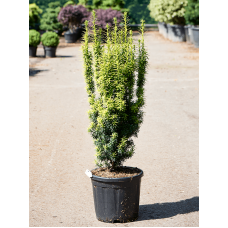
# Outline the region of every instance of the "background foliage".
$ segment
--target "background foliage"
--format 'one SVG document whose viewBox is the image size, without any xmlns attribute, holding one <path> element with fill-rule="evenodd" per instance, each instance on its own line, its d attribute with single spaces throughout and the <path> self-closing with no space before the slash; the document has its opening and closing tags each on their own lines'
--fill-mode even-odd
<svg viewBox="0 0 228 228">
<path fill-rule="evenodd" d="M 62 31 L 62 24 L 59 23 L 57 19 L 59 13 L 61 8 L 60 2 L 52 2 L 48 4 L 48 7 L 50 8 L 47 8 L 45 13 L 42 15 L 40 27 L 41 30 L 52 31 L 56 31 L 54 30 L 61 31 Z"/>
<path fill-rule="evenodd" d="M 29 26 L 34 27 L 35 27 L 36 24 L 39 23 L 40 19 L 40 14 L 42 13 L 42 9 L 38 8 L 40 7 L 38 6 L 34 3 L 30 4 L 29 5 Z"/>
<path fill-rule="evenodd" d="M 186 7 L 185 8 L 185 17 L 184 15 L 186 22 L 186 24 L 197 25 L 199 25 L 199 0 L 188 0 L 188 3 Z"/>
<path fill-rule="evenodd" d="M 147 7 L 150 2 L 150 0 L 73 0 L 76 4 L 86 4 L 87 7 L 91 9 L 103 8 L 109 8 L 116 9 L 129 12 L 130 23 L 135 24 L 140 24 L 141 19 L 144 19 L 146 24 L 156 23 L 155 22 L 155 20 L 150 16 L 150 12 Z M 48 8 L 48 3 L 52 2 L 54 0 L 29 0 L 29 3 L 36 3 L 44 12 L 46 8 Z M 66 2 L 71 2 L 72 0 L 59 0 L 61 7 L 63 7 Z"/>
</svg>

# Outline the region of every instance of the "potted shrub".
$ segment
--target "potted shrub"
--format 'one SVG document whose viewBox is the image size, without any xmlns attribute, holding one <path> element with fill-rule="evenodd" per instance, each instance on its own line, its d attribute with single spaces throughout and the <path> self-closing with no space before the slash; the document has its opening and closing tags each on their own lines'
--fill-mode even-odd
<svg viewBox="0 0 228 228">
<path fill-rule="evenodd" d="M 59 43 L 59 39 L 58 35 L 54 32 L 47 32 L 43 34 L 41 38 L 41 41 L 44 47 L 44 52 L 46 57 L 55 57 L 56 55 L 56 50 Z"/>
<path fill-rule="evenodd" d="M 59 23 L 57 19 L 59 13 L 61 8 L 60 6 L 60 2 L 52 2 L 48 4 L 48 7 L 50 8 L 47 8 L 45 13 L 42 15 L 40 29 L 42 30 L 49 31 L 53 31 L 59 34 L 59 35 L 61 34 L 63 30 L 62 28 L 62 24 Z"/>
<path fill-rule="evenodd" d="M 143 122 L 144 88 L 146 70 L 148 62 L 148 56 L 144 44 L 144 21 L 142 20 L 141 31 L 142 35 L 137 44 L 133 43 L 132 33 L 127 26 L 127 14 L 125 13 L 123 22 L 124 26 L 119 29 L 117 27 L 117 19 L 114 18 L 114 26 L 112 30 L 108 24 L 106 26 L 107 43 L 102 46 L 100 38 L 101 34 L 96 25 L 96 13 L 93 11 L 92 31 L 93 41 L 92 45 L 89 45 L 89 36 L 88 21 L 85 22 L 84 44 L 83 45 L 84 73 L 90 105 L 89 116 L 91 124 L 88 130 L 91 134 L 94 140 L 96 147 L 96 158 L 95 162 L 97 167 L 90 172 L 94 197 L 96 216 L 98 220 L 106 222 L 124 222 L 133 221 L 138 218 L 139 203 L 140 183 L 143 171 L 135 167 L 127 167 L 123 166 L 123 162 L 134 154 L 135 146 L 132 137 L 137 137 L 140 126 Z"/>
<path fill-rule="evenodd" d="M 151 0 L 149 7 L 151 11 L 151 16 L 153 15 L 157 21 L 161 22 L 165 22 L 167 25 L 167 38 L 175 42 L 181 42 L 186 41 L 185 31 L 184 27 L 185 23 L 184 13 L 185 15 L 185 7 L 187 4 L 187 0 Z"/>
<path fill-rule="evenodd" d="M 89 17 L 90 13 L 89 12 L 84 6 L 80 5 L 67 5 L 67 6 L 62 8 L 58 16 L 58 21 L 64 25 L 67 25 L 69 29 L 68 31 L 64 33 L 64 35 L 66 43 L 72 43 L 76 42 L 80 37 L 81 39 L 82 31 L 81 25 L 85 20 L 85 19 Z"/>
<path fill-rule="evenodd" d="M 36 57 L 37 46 L 39 45 L 40 41 L 40 33 L 35 30 L 29 30 L 29 56 L 34 57 Z"/>
</svg>

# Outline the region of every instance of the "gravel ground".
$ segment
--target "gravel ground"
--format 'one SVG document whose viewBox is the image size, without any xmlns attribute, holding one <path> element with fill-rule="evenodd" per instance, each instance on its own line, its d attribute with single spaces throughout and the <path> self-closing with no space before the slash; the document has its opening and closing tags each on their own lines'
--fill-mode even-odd
<svg viewBox="0 0 228 228">
<path fill-rule="evenodd" d="M 57 58 L 42 58 L 44 48 L 38 47 L 38 58 L 30 58 L 30 195 L 30 227 L 75 227 L 88 226 L 99 227 L 103 226 L 110 227 L 120 226 L 139 227 L 195 227 L 199 226 L 199 158 L 198 154 L 199 146 L 199 75 L 198 71 L 199 65 L 199 52 L 191 45 L 184 43 L 174 43 L 165 39 L 157 32 L 147 32 L 145 39 L 149 54 L 149 64 L 146 87 L 146 101 L 144 122 L 139 133 L 139 137 L 135 139 L 136 149 L 135 155 L 123 164 L 143 169 L 144 173 L 141 184 L 139 218 L 136 222 L 122 224 L 118 223 L 112 224 L 100 222 L 95 217 L 91 180 L 85 174 L 85 170 L 95 168 L 93 163 L 95 152 L 93 142 L 87 131 L 89 120 L 87 116 L 88 105 L 83 74 L 83 65 L 80 44 L 61 46 L 57 49 Z"/>
</svg>

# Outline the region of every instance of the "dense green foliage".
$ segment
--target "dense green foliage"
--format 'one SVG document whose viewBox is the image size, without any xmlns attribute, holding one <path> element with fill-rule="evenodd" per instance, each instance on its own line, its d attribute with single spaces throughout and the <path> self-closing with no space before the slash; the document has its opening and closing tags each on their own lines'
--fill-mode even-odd
<svg viewBox="0 0 228 228">
<path fill-rule="evenodd" d="M 43 10 L 43 14 L 45 11 L 47 7 L 48 9 L 48 4 L 56 0 L 29 0 L 30 5 L 32 3 L 36 3 L 36 5 L 37 5 Z M 59 3 L 60 1 L 60 6 L 62 7 L 67 1 L 68 0 L 58 0 Z M 79 3 L 77 2 L 79 1 L 75 0 L 76 3 Z"/>
<path fill-rule="evenodd" d="M 152 24 L 156 23 L 154 19 L 152 18 L 151 18 L 149 9 L 147 7 L 150 2 L 150 0 L 125 0 L 125 6 L 123 6 L 129 10 L 129 23 L 134 24 L 140 24 L 140 22 L 142 19 L 146 21 L 144 22 L 147 24 Z"/>
<path fill-rule="evenodd" d="M 107 23 L 107 40 L 106 45 L 101 45 L 100 30 L 97 29 L 95 11 L 93 11 L 93 25 L 91 34 L 89 34 L 88 21 L 85 22 L 86 30 L 84 37 L 83 51 L 85 80 L 88 87 L 86 87 L 89 98 L 90 109 L 88 113 L 91 121 L 91 125 L 88 129 L 92 136 L 96 147 L 96 165 L 114 168 L 121 165 L 124 161 L 133 155 L 135 147 L 132 138 L 138 136 L 139 128 L 143 121 L 143 113 L 142 108 L 144 104 L 144 87 L 146 70 L 148 58 L 144 45 L 144 22 L 143 20 L 141 30 L 142 36 L 137 45 L 133 43 L 132 33 L 127 26 L 127 14 L 124 15 L 124 27 L 117 29 L 117 20 L 114 19 L 115 26 L 112 30 Z M 93 37 L 92 48 L 89 44 L 89 36 Z"/>
<path fill-rule="evenodd" d="M 38 23 L 39 23 L 40 19 L 40 15 L 42 12 L 42 11 L 34 2 L 33 4 L 29 4 L 29 26 L 34 27 L 35 27 L 35 24 Z"/>
<path fill-rule="evenodd" d="M 58 46 L 59 42 L 59 38 L 57 34 L 54 32 L 47 32 L 43 34 L 41 38 L 41 41 L 44 46 L 50 47 L 54 47 Z"/>
<path fill-rule="evenodd" d="M 77 3 L 73 0 L 70 0 L 66 2 L 63 6 L 64 7 L 66 7 L 68 5 L 75 5 Z"/>
<path fill-rule="evenodd" d="M 187 5 L 187 0 L 151 0 L 149 5 L 148 7 L 151 12 L 151 17 L 153 18 L 157 21 L 163 22 L 171 24 L 178 24 L 183 25 L 185 24 L 185 20 L 184 16 L 185 12 L 185 8 Z"/>
<path fill-rule="evenodd" d="M 93 0 L 92 9 L 107 9 L 111 8 L 115 10 L 119 10 L 119 11 L 123 9 L 124 7 L 124 0 Z"/>
<path fill-rule="evenodd" d="M 185 10 L 185 17 L 184 15 L 186 22 L 186 24 L 197 25 L 199 25 L 199 0 L 188 0 L 188 3 L 186 7 L 185 8 L 186 12 Z"/>
<path fill-rule="evenodd" d="M 150 2 L 150 0 L 58 0 L 60 3 L 61 7 L 68 2 L 68 3 L 72 4 L 72 3 L 85 5 L 88 9 L 96 9 L 100 8 L 105 9 L 112 7 L 110 8 L 120 10 L 123 12 L 127 10 L 129 18 L 129 23 L 135 24 L 140 24 L 141 19 L 144 19 L 146 24 L 155 23 L 154 19 L 150 17 L 150 12 L 147 7 Z M 29 0 L 30 3 L 36 3 L 40 8 L 44 10 L 48 7 L 48 3 L 52 2 L 54 0 Z"/>
<path fill-rule="evenodd" d="M 37 47 L 39 44 L 41 39 L 40 37 L 40 33 L 35 30 L 31 29 L 33 30 L 29 30 L 29 46 Z"/>
<path fill-rule="evenodd" d="M 59 13 L 61 8 L 60 6 L 60 2 L 53 2 L 48 4 L 49 8 L 47 8 L 45 13 L 42 15 L 40 28 L 41 30 L 52 31 L 56 30 L 58 31 L 62 31 L 62 24 L 59 23 L 57 19 Z"/>
</svg>

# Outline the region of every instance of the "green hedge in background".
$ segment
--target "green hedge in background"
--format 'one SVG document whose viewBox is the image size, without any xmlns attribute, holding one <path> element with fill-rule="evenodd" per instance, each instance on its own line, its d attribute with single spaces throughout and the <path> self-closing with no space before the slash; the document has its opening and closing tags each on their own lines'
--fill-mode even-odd
<svg viewBox="0 0 228 228">
<path fill-rule="evenodd" d="M 149 5 L 150 1 L 151 0 L 59 0 L 60 6 L 62 7 L 68 2 L 75 2 L 76 4 L 80 4 L 84 5 L 90 9 L 103 8 L 110 8 L 115 9 L 123 11 L 121 12 L 127 11 L 130 20 L 129 23 L 134 24 L 140 24 L 141 19 L 144 19 L 146 24 L 151 24 L 156 23 L 154 19 L 150 17 L 150 12 L 147 6 Z M 36 3 L 45 13 L 45 9 L 48 8 L 48 4 L 54 0 L 29 0 L 29 3 Z"/>
<path fill-rule="evenodd" d="M 62 25 L 58 22 L 57 18 L 61 8 L 60 2 L 52 2 L 48 4 L 48 7 L 50 8 L 46 8 L 46 12 L 42 15 L 40 27 L 41 30 L 52 31 L 56 31 L 54 30 L 61 31 L 62 31 Z"/>
<path fill-rule="evenodd" d="M 188 3 L 186 7 L 185 8 L 185 17 L 184 15 L 186 22 L 186 24 L 195 25 L 199 25 L 199 0 L 188 0 Z"/>
</svg>

